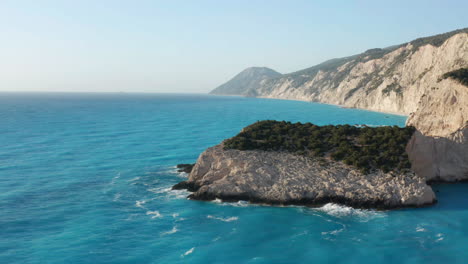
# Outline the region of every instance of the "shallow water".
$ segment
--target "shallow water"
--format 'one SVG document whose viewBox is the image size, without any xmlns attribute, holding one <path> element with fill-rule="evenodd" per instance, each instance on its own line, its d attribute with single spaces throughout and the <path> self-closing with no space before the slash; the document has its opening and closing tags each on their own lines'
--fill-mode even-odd
<svg viewBox="0 0 468 264">
<path fill-rule="evenodd" d="M 300 207 L 272 207 L 239 203 L 202 202 L 186 200 L 187 191 L 170 191 L 170 186 L 186 178 L 185 174 L 176 172 L 174 166 L 179 163 L 192 163 L 204 149 L 238 133 L 242 127 L 259 120 L 269 119 L 308 122 L 320 124 L 404 125 L 405 117 L 303 102 L 235 97 L 219 97 L 199 95 L 123 94 L 14 94 L 2 93 L 0 99 L 0 263 L 306 263 L 465 263 L 468 258 L 468 184 L 435 186 L 440 203 L 430 208 L 383 211 L 358 210 L 331 204 L 316 209 Z"/>
</svg>

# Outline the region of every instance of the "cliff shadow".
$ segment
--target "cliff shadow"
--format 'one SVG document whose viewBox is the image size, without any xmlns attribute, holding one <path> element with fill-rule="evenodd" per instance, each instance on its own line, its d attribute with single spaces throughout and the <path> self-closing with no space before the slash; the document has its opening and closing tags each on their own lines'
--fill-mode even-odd
<svg viewBox="0 0 468 264">
<path fill-rule="evenodd" d="M 417 130 L 412 137 L 407 147 L 407 152 L 411 162 L 413 171 L 417 174 L 426 178 L 428 182 L 455 182 L 468 180 L 468 127 L 460 129 L 446 137 L 437 137 L 427 136 Z"/>
</svg>

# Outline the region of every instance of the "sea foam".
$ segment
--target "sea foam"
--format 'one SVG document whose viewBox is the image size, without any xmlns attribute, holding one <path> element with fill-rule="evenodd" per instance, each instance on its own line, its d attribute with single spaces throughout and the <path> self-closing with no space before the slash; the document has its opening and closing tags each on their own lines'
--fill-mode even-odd
<svg viewBox="0 0 468 264">
<path fill-rule="evenodd" d="M 151 219 L 162 218 L 163 216 L 158 212 L 160 211 L 148 211 L 147 210 L 146 215 L 151 215 Z"/>
<path fill-rule="evenodd" d="M 190 249 L 180 256 L 182 256 L 183 257 L 193 253 L 193 252 L 195 249 L 195 247 L 194 247 Z"/>
<path fill-rule="evenodd" d="M 220 220 L 218 221 L 228 222 L 237 221 L 238 219 L 238 217 L 225 217 L 227 218 L 217 217 L 212 215 L 208 215 L 207 218 L 211 219 Z"/>
<path fill-rule="evenodd" d="M 176 233 L 178 230 L 176 226 L 174 226 L 171 230 L 164 232 L 161 233 L 161 235 L 168 235 Z"/>
<path fill-rule="evenodd" d="M 323 212 L 334 217 L 342 218 L 347 217 L 355 217 L 361 221 L 367 221 L 376 218 L 380 218 L 386 215 L 384 212 L 379 212 L 372 210 L 361 209 L 357 209 L 350 207 L 333 203 L 329 203 L 319 208 L 313 209 L 317 211 Z"/>
</svg>

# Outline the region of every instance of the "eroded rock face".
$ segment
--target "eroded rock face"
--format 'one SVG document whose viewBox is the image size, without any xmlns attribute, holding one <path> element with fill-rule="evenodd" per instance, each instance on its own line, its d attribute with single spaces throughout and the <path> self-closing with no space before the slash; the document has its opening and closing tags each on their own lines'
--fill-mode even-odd
<svg viewBox="0 0 468 264">
<path fill-rule="evenodd" d="M 181 185 L 195 186 L 195 191 L 189 198 L 203 200 L 212 200 L 217 198 L 228 201 L 247 200 L 252 202 L 285 205 L 290 204 L 314 206 L 319 206 L 329 202 L 334 202 L 355 207 L 368 208 L 383 208 L 414 207 L 428 205 L 435 202 L 435 195 L 431 188 L 426 184 L 424 179 L 412 173 L 398 174 L 378 172 L 365 175 L 354 169 L 339 162 L 319 160 L 282 152 L 224 150 L 221 144 L 206 150 L 201 154 L 189 177 L 188 181 Z"/>
<path fill-rule="evenodd" d="M 414 134 L 408 145 L 407 150 L 412 165 L 412 169 L 419 175 L 423 175 L 428 181 L 447 182 L 466 181 L 468 178 L 468 128 L 464 128 L 454 133 L 448 137 L 438 137 L 426 136 L 418 131 Z"/>
<path fill-rule="evenodd" d="M 433 88 L 422 96 L 419 102 L 417 111 L 409 117 L 407 124 L 415 126 L 418 130 L 408 144 L 407 151 L 414 170 L 416 173 L 425 177 L 430 181 L 455 181 L 468 180 L 468 88 L 460 84 L 453 80 L 448 79 L 436 83 Z"/>
</svg>

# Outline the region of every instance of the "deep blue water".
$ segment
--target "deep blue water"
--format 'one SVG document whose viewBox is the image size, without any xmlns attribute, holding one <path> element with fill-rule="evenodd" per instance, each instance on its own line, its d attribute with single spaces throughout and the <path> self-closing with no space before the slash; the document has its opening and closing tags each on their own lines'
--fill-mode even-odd
<svg viewBox="0 0 468 264">
<path fill-rule="evenodd" d="M 0 263 L 361 263 L 468 263 L 468 184 L 436 186 L 439 203 L 431 208 L 390 211 L 357 210 L 330 204 L 320 208 L 254 206 L 243 203 L 228 204 L 185 200 L 185 191 L 170 191 L 170 187 L 187 177 L 174 171 L 175 164 L 193 162 L 204 149 L 238 133 L 241 128 L 258 120 L 268 119 L 311 122 L 321 125 L 332 124 L 404 125 L 405 117 L 303 102 L 233 97 L 220 97 L 197 95 L 118 94 L 14 94 L 2 93 L 0 99 Z"/>
</svg>

